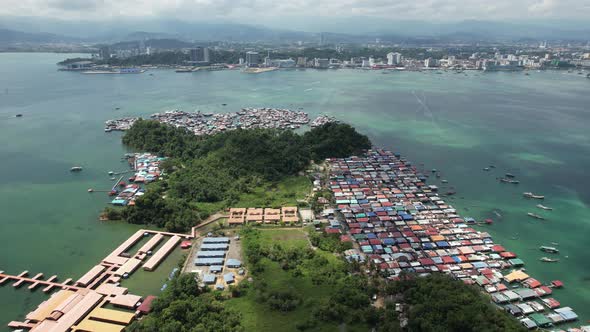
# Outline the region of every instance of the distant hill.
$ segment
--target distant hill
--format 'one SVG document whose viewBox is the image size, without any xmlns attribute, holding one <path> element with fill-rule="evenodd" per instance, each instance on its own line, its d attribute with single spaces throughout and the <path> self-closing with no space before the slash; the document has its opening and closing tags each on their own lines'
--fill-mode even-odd
<svg viewBox="0 0 590 332">
<path fill-rule="evenodd" d="M 174 49 L 189 48 L 195 46 L 195 44 L 183 41 L 176 39 L 146 39 L 148 40 L 141 39 L 135 39 L 133 40 L 125 41 L 112 44 L 111 47 L 115 49 L 127 49 L 136 48 L 140 42 L 142 40 L 145 47 L 150 47 L 156 49 Z"/>
<path fill-rule="evenodd" d="M 32 44 L 55 43 L 67 42 L 69 43 L 78 41 L 77 39 L 58 35 L 49 33 L 30 33 L 8 29 L 4 29 L 0 28 L 0 46 L 8 46 L 18 44 Z"/>
</svg>

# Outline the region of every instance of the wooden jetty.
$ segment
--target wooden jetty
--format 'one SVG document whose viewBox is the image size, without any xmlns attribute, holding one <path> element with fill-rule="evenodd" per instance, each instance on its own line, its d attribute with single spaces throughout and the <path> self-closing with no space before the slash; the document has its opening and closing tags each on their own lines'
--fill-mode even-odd
<svg viewBox="0 0 590 332">
<path fill-rule="evenodd" d="M 17 275 L 13 275 L 5 274 L 4 271 L 1 271 L 0 276 L 0 285 L 1 285 L 10 280 L 15 282 L 11 285 L 16 288 L 21 286 L 26 283 L 29 284 L 28 289 L 32 291 L 41 285 L 45 286 L 42 292 L 49 292 L 55 287 L 63 289 L 77 290 L 82 288 L 67 284 L 73 279 L 68 279 L 62 283 L 56 282 L 57 276 L 55 275 L 51 276 L 49 279 L 45 280 L 42 279 L 44 274 L 40 272 L 31 278 L 27 277 L 29 273 L 28 271 L 24 271 Z"/>
</svg>

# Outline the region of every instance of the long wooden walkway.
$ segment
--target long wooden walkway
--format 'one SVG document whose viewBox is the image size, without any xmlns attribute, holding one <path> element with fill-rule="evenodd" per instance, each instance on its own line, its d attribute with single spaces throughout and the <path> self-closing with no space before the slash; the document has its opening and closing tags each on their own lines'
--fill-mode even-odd
<svg viewBox="0 0 590 332">
<path fill-rule="evenodd" d="M 43 274 L 41 273 L 36 274 L 35 276 L 31 278 L 27 277 L 29 271 L 24 271 L 18 275 L 14 275 L 4 274 L 4 272 L 0 270 L 0 285 L 2 285 L 8 281 L 13 281 L 15 282 L 11 285 L 16 288 L 21 286 L 26 283 L 29 283 L 28 290 L 33 290 L 40 286 L 46 286 L 43 288 L 43 292 L 48 292 L 55 288 L 67 289 L 72 290 L 78 290 L 83 288 L 77 286 L 69 285 L 72 279 L 68 279 L 62 283 L 56 282 L 57 277 L 56 275 L 52 276 L 47 280 L 42 280 Z"/>
</svg>

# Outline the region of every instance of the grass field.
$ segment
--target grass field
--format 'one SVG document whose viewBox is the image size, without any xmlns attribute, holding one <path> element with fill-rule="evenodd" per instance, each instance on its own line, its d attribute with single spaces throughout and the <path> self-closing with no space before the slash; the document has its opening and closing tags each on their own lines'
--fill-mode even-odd
<svg viewBox="0 0 590 332">
<path fill-rule="evenodd" d="M 241 195 L 238 203 L 233 206 L 235 207 L 265 207 L 278 208 L 284 206 L 297 206 L 297 199 L 303 199 L 310 193 L 312 184 L 308 178 L 303 176 L 291 176 L 293 177 L 288 177 L 277 183 L 267 184 L 254 189 L 251 193 Z"/>
<path fill-rule="evenodd" d="M 303 176 L 292 176 L 286 178 L 279 182 L 275 183 L 268 183 L 256 188 L 250 193 L 241 195 L 238 202 L 230 207 L 242 207 L 246 208 L 253 207 L 262 207 L 279 208 L 285 206 L 298 206 L 297 200 L 305 198 L 310 192 L 312 185 L 309 179 Z M 193 203 L 198 211 L 211 215 L 228 207 L 226 202 L 222 201 L 213 203 Z"/>
<path fill-rule="evenodd" d="M 262 262 L 265 268 L 263 273 L 258 277 L 265 280 L 269 289 L 278 290 L 286 290 L 291 289 L 301 296 L 302 302 L 295 310 L 286 313 L 270 310 L 267 305 L 256 301 L 254 292 L 251 288 L 243 296 L 225 301 L 226 306 L 242 313 L 242 323 L 246 331 L 267 332 L 275 331 L 294 332 L 299 331 L 296 327 L 297 323 L 303 323 L 311 317 L 313 309 L 317 303 L 328 299 L 334 290 L 329 284 L 317 285 L 313 284 L 311 278 L 305 275 L 296 277 L 290 272 L 282 269 L 278 263 L 265 258 Z M 269 246 L 276 242 L 285 247 L 305 247 L 309 245 L 307 235 L 303 229 L 297 229 L 289 230 L 281 229 L 279 230 L 260 230 L 260 236 L 258 240 L 261 246 Z M 335 323 L 329 322 L 322 322 L 318 326 L 305 331 L 345 331 L 349 332 L 360 331 L 367 331 L 366 327 L 339 326 Z M 331 264 L 343 264 L 338 258 L 329 253 L 319 251 L 315 252 L 327 258 Z"/>
</svg>

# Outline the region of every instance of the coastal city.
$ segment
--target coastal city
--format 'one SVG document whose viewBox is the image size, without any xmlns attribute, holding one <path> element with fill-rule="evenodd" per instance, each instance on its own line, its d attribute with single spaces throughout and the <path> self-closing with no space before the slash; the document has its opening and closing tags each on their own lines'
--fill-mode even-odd
<svg viewBox="0 0 590 332">
<path fill-rule="evenodd" d="M 587 71 L 590 67 L 590 47 L 548 46 L 547 42 L 541 42 L 538 46 L 472 47 L 435 48 L 431 47 L 413 48 L 401 48 L 397 46 L 384 44 L 352 45 L 347 48 L 341 45 L 291 48 L 273 48 L 244 50 L 228 49 L 218 46 L 210 48 L 206 46 L 184 49 L 156 49 L 144 46 L 140 41 L 135 49 L 117 49 L 110 46 L 101 47 L 87 59 L 71 59 L 60 63 L 60 70 L 73 71 L 80 71 L 87 74 L 125 73 L 141 73 L 150 68 L 172 68 L 178 73 L 188 73 L 206 70 L 224 70 L 241 69 L 247 73 L 261 73 L 281 69 L 311 68 L 318 69 L 349 69 L 380 70 L 386 73 L 397 70 L 419 71 L 426 70 L 451 70 L 459 72 L 466 70 L 477 70 L 490 72 L 499 71 L 543 70 L 554 69 L 565 70 L 586 76 L 590 75 Z M 233 62 L 220 62 L 224 60 L 233 60 Z"/>
<path fill-rule="evenodd" d="M 0 0 L 0 152 L 3 157 L 0 175 L 0 332 L 498 332 L 590 332 L 590 266 L 587 258 L 590 229 L 590 146 L 588 106 L 590 102 L 590 1 L 517 0 L 475 1 L 440 0 L 275 2 L 271 1 L 148 1 Z"/>
</svg>

